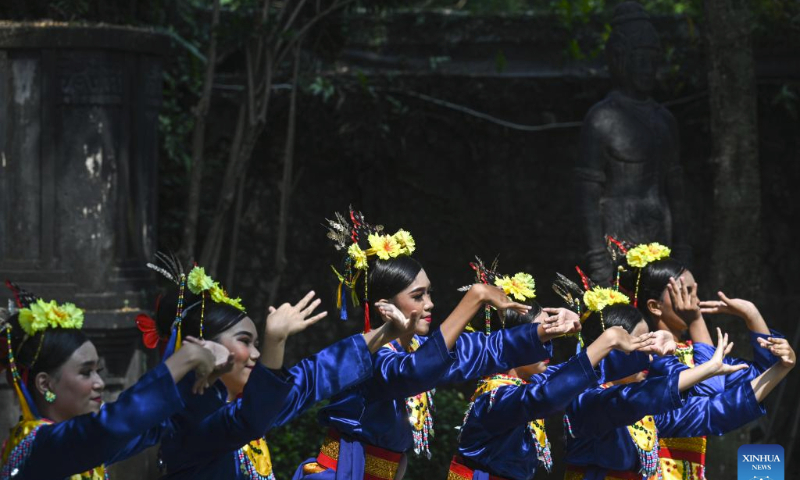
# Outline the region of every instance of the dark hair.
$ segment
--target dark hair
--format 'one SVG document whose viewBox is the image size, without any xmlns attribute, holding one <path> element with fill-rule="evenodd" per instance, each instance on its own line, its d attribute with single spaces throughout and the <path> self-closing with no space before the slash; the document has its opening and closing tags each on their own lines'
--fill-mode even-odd
<svg viewBox="0 0 800 480">
<path fill-rule="evenodd" d="M 642 269 L 640 276 L 638 270 L 634 269 L 625 281 L 625 287 L 633 296 L 636 289 L 637 276 L 639 284 L 638 289 L 637 305 L 642 314 L 652 329 L 654 320 L 655 320 L 647 307 L 648 300 L 660 300 L 669 282 L 670 278 L 679 278 L 686 270 L 685 266 L 677 260 L 670 258 L 666 258 L 658 261 L 651 262 Z"/>
<path fill-rule="evenodd" d="M 43 372 L 54 376 L 78 348 L 91 340 L 79 329 L 51 328 L 27 338 L 24 331 L 19 323 L 19 315 L 15 314 L 9 318 L 8 322 L 11 326 L 11 345 L 14 351 L 15 362 L 20 370 L 27 370 L 27 388 L 33 395 L 35 390 L 35 378 L 37 374 Z M 4 367 L 8 367 L 8 358 L 4 355 L 0 361 Z"/>
<path fill-rule="evenodd" d="M 593 312 L 583 323 L 581 334 L 586 345 L 595 341 L 603 332 L 603 325 L 607 328 L 615 326 L 623 327 L 630 334 L 643 319 L 642 314 L 633 305 L 617 304 L 604 308 L 602 312 L 602 324 L 599 312 Z"/>
<path fill-rule="evenodd" d="M 533 323 L 535 319 L 541 312 L 543 308 L 535 301 L 529 305 L 533 307 L 523 315 L 514 310 L 510 309 L 505 309 L 505 322 L 501 319 L 499 314 L 493 312 L 491 317 L 490 324 L 491 331 L 495 332 L 505 328 L 512 328 L 521 325 Z M 485 312 L 482 307 L 476 316 L 471 320 L 470 324 L 473 329 L 478 332 L 485 332 Z"/>
<path fill-rule="evenodd" d="M 376 258 L 369 260 L 369 271 L 367 281 L 368 296 L 370 304 L 381 299 L 390 299 L 411 285 L 422 269 L 422 265 L 416 260 L 409 256 L 400 256 L 387 260 L 383 260 Z M 374 318 L 380 318 L 372 305 L 370 316 Z M 363 296 L 363 291 L 358 293 Z"/>
<path fill-rule="evenodd" d="M 204 310 L 201 297 L 186 290 L 184 296 L 184 315 L 181 325 L 182 336 L 191 336 L 200 337 L 200 329 L 201 311 L 203 315 L 203 338 L 211 340 L 217 338 L 221 333 L 235 325 L 244 318 L 247 314 L 229 305 L 214 302 L 207 294 Z M 177 309 L 178 292 L 171 292 L 160 300 L 156 317 L 157 330 L 162 338 L 169 338 Z"/>
</svg>

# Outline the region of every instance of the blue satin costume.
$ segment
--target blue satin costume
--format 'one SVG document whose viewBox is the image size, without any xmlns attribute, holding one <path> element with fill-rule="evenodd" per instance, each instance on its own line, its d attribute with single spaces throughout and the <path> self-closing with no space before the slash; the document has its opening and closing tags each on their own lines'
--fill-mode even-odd
<svg viewBox="0 0 800 480">
<path fill-rule="evenodd" d="M 529 421 L 540 419 L 563 410 L 578 395 L 589 388 L 597 386 L 599 378 L 584 351 L 564 363 L 549 367 L 544 373 L 532 376 L 529 383 L 519 386 L 509 385 L 498 388 L 491 403 L 489 394 L 484 394 L 476 398 L 460 434 L 459 440 L 458 455 L 469 461 L 474 469 L 473 480 L 485 480 L 490 474 L 513 480 L 533 480 L 539 461 L 534 437 L 527 427 Z"/>
<path fill-rule="evenodd" d="M 101 465 L 123 460 L 159 442 L 161 432 L 161 423 L 184 406 L 179 392 L 167 367 L 162 364 L 147 373 L 134 385 L 121 393 L 115 402 L 103 405 L 98 413 L 81 415 L 62 422 L 44 425 L 38 428 L 26 459 L 15 475 L 4 465 L 0 478 L 41 480 L 60 479 L 92 469 Z"/>
<path fill-rule="evenodd" d="M 404 398 L 432 389 L 438 385 L 476 379 L 497 372 L 506 371 L 516 366 L 535 363 L 550 357 L 553 348 L 549 341 L 545 345 L 538 339 L 537 324 L 527 324 L 485 335 L 477 332 L 460 335 L 452 352 L 447 350 L 442 333 L 437 329 L 427 338 L 415 336 L 422 346 L 412 354 L 405 353 L 397 341 L 393 342 L 395 349 L 381 348 L 374 356 L 374 373 L 371 379 L 355 388 L 334 397 L 328 405 L 319 412 L 320 425 L 336 431 L 341 437 L 339 448 L 340 461 L 336 471 L 331 470 L 303 475 L 303 465 L 316 461 L 313 457 L 299 466 L 293 478 L 313 480 L 332 479 L 362 480 L 364 473 L 364 444 L 403 454 L 412 448 L 414 444 Z"/>
<path fill-rule="evenodd" d="M 277 375 L 259 363 L 252 372 L 240 398 L 227 403 L 228 392 L 220 380 L 202 396 L 190 394 L 191 379 L 186 379 L 180 384 L 186 403 L 186 408 L 171 418 L 171 428 L 162 441 L 161 454 L 168 474 L 161 478 L 178 479 L 211 479 L 220 480 L 249 478 L 237 455 L 238 450 L 250 441 L 264 436 L 268 430 L 286 423 L 314 404 L 369 378 L 373 371 L 373 361 L 363 336 L 359 334 L 340 341 L 301 361 L 282 375 Z"/>
<path fill-rule="evenodd" d="M 758 338 L 786 338 L 780 333 L 771 329 L 771 335 L 766 335 L 749 331 L 750 342 L 754 357 L 752 361 L 748 361 L 726 356 L 723 361 L 730 365 L 747 365 L 748 368 L 722 376 L 715 376 L 697 384 L 689 390 L 689 396 L 695 395 L 708 396 L 718 394 L 752 380 L 763 373 L 778 361 L 777 357 L 773 356 L 768 350 L 760 346 L 757 341 Z M 672 355 L 666 356 L 655 356 L 649 367 L 650 376 L 665 375 L 676 371 L 680 371 L 689 368 Z M 693 343 L 694 351 L 694 364 L 699 365 L 705 363 L 714 355 L 715 347 L 704 343 Z"/>
<path fill-rule="evenodd" d="M 708 435 L 721 435 L 760 417 L 766 412 L 757 401 L 751 386 L 746 382 L 715 396 L 691 396 L 684 400 L 678 391 L 678 370 L 663 376 L 651 378 L 639 383 L 591 389 L 578 396 L 566 410 L 570 427 L 567 437 L 566 460 L 567 464 L 587 467 L 583 479 L 588 480 L 603 480 L 608 470 L 638 472 L 641 467 L 638 453 L 627 428 L 647 415 L 654 415 L 655 425 L 661 437 L 694 437 Z"/>
</svg>

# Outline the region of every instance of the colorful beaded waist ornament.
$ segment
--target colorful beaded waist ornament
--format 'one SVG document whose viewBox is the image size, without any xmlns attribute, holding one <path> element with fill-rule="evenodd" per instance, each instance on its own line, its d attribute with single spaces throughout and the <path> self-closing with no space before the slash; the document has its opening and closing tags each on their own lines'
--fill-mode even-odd
<svg viewBox="0 0 800 480">
<path fill-rule="evenodd" d="M 23 467 L 30 454 L 36 435 L 40 428 L 53 422 L 40 416 L 27 385 L 28 375 L 40 356 L 45 335 L 49 329 L 79 329 L 83 327 L 84 311 L 70 303 L 59 304 L 54 301 L 47 302 L 29 293 L 7 280 L 6 284 L 13 294 L 14 302 L 10 304 L 9 315 L 18 314 L 18 323 L 24 334 L 21 341 L 17 342 L 16 348 L 29 341 L 37 342 L 38 346 L 33 359 L 28 366 L 18 363 L 14 353 L 11 323 L 0 319 L 0 332 L 4 332 L 5 347 L 8 360 L 8 376 L 20 403 L 22 418 L 20 422 L 11 429 L 9 437 L 2 448 L 2 469 L 0 469 L 0 479 L 14 478 Z M 69 480 L 100 480 L 108 478 L 104 466 L 99 466 L 83 473 L 70 476 Z"/>
</svg>

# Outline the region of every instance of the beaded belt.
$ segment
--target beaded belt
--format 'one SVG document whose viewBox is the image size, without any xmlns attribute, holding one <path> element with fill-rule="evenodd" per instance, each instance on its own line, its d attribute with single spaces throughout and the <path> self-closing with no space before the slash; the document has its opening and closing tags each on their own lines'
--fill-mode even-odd
<svg viewBox="0 0 800 480">
<path fill-rule="evenodd" d="M 393 480 L 399 467 L 399 463 L 403 454 L 387 450 L 364 443 L 363 442 L 365 462 L 364 471 L 364 480 Z M 338 463 L 340 435 L 334 430 L 329 430 L 328 434 L 323 442 L 316 462 L 323 467 L 336 471 Z"/>
<path fill-rule="evenodd" d="M 644 478 L 642 474 L 629 471 L 606 470 L 604 480 L 641 480 Z M 566 470 L 564 480 L 583 480 L 585 477 L 586 467 L 577 466 L 568 464 Z M 647 478 L 647 480 L 656 480 L 657 474 Z"/>
<path fill-rule="evenodd" d="M 454 456 L 451 462 L 447 478 L 447 480 L 472 480 L 474 472 L 474 470 L 464 465 L 464 461 L 462 457 L 458 456 Z M 507 480 L 503 477 L 491 475 L 489 477 L 490 480 Z"/>
</svg>

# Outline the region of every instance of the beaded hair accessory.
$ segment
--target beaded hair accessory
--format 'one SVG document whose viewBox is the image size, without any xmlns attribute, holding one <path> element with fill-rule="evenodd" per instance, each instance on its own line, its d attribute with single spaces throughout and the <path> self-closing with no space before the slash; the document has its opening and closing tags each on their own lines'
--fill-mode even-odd
<svg viewBox="0 0 800 480">
<path fill-rule="evenodd" d="M 638 293 L 642 270 L 649 264 L 669 257 L 671 253 L 671 249 L 661 244 L 655 242 L 647 244 L 642 244 L 633 246 L 630 243 L 618 240 L 610 236 L 606 236 L 607 247 L 613 261 L 618 262 L 618 257 L 624 257 L 626 264 L 630 267 L 637 269 L 637 275 L 633 305 L 638 308 Z M 625 269 L 621 264 L 618 269 L 616 284 L 619 290 L 619 273 Z"/>
<path fill-rule="evenodd" d="M 512 297 L 516 300 L 523 302 L 536 298 L 535 285 L 534 279 L 530 274 L 523 272 L 519 272 L 512 276 L 504 275 L 497 272 L 498 258 L 494 259 L 490 267 L 486 267 L 482 260 L 476 256 L 476 262 L 470 262 L 469 264 L 476 274 L 476 283 L 480 283 L 497 286 L 502 289 L 507 296 Z M 487 304 L 484 308 L 485 322 L 485 332 L 487 336 L 491 333 L 491 311 L 494 308 Z M 471 285 L 460 287 L 458 290 L 463 292 L 469 290 Z M 501 320 L 505 328 L 505 319 L 501 314 Z"/>
<path fill-rule="evenodd" d="M 5 332 L 6 350 L 11 380 L 20 403 L 23 419 L 28 420 L 34 420 L 40 417 L 32 397 L 26 386 L 28 373 L 38 359 L 41 352 L 44 338 L 47 330 L 52 328 L 79 329 L 83 327 L 84 315 L 83 310 L 70 303 L 59 304 L 53 300 L 46 302 L 6 279 L 6 286 L 11 290 L 14 297 L 14 302 L 9 304 L 9 317 L 14 314 L 18 314 L 18 323 L 24 334 L 17 347 L 18 351 L 24 343 L 38 334 L 39 338 L 36 352 L 30 366 L 22 367 L 17 364 L 12 341 L 12 324 L 5 319 L 0 319 L 0 333 Z"/>
<path fill-rule="evenodd" d="M 341 274 L 332 264 L 331 268 L 339 281 L 337 292 L 337 306 L 342 320 L 347 320 L 347 294 L 349 290 L 352 305 L 357 308 L 360 304 L 356 288 L 359 279 L 363 279 L 364 287 L 364 332 L 371 331 L 368 295 L 368 260 L 372 255 L 384 260 L 412 254 L 415 250 L 415 241 L 409 232 L 400 229 L 393 235 L 384 234 L 382 225 L 373 226 L 366 222 L 362 213 L 355 210 L 350 206 L 349 211 L 349 220 L 336 211 L 334 220 L 327 219 L 328 238 L 332 240 L 337 251 L 346 251 Z"/>
<path fill-rule="evenodd" d="M 204 339 L 204 318 L 206 296 L 216 303 L 227 304 L 242 312 L 246 312 L 240 298 L 231 298 L 219 283 L 205 273 L 204 268 L 196 265 L 186 274 L 179 260 L 172 254 L 168 255 L 157 251 L 156 258 L 163 266 L 148 263 L 147 267 L 154 270 L 178 286 L 178 298 L 175 319 L 172 326 L 170 339 L 164 353 L 164 359 L 182 347 L 182 321 L 186 313 L 199 304 L 201 309 L 200 322 L 200 339 Z M 154 344 L 151 333 L 155 323 L 150 317 L 139 315 L 137 319 L 137 324 L 143 333 L 143 338 L 146 345 Z M 184 309 L 184 303 L 185 291 L 187 287 L 193 293 L 201 297 L 200 301 Z"/>
</svg>

